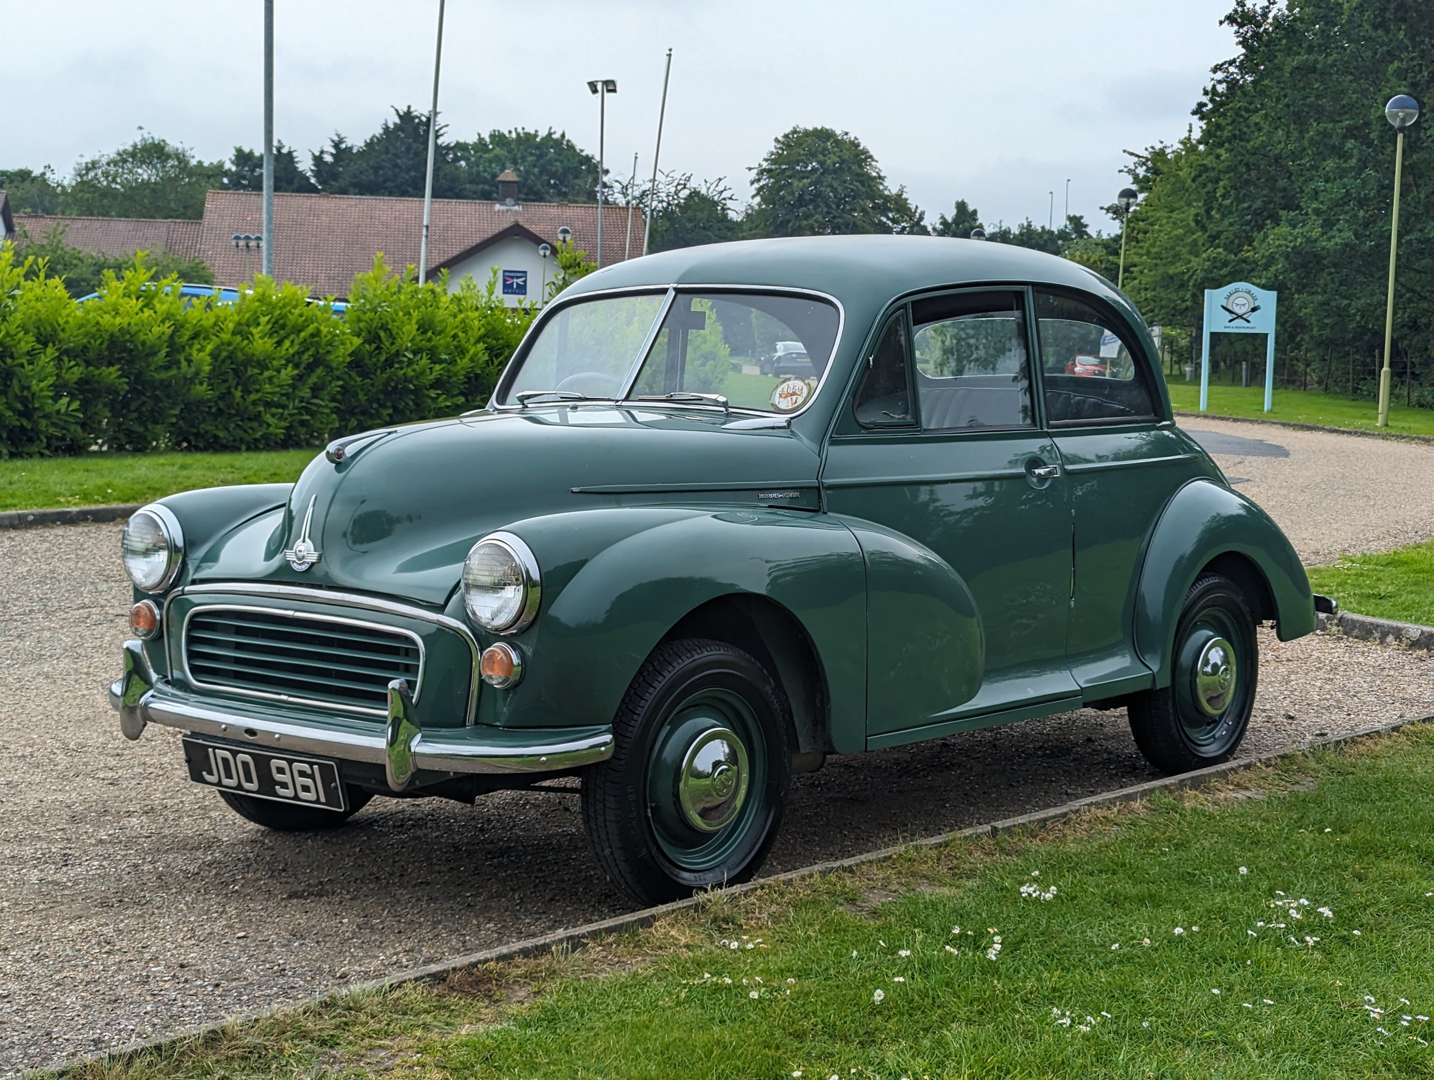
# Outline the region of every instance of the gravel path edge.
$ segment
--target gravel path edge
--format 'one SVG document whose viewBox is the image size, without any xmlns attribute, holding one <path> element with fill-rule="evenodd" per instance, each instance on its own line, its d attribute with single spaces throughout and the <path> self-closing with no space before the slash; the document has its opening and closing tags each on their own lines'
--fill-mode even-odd
<svg viewBox="0 0 1434 1080">
<path fill-rule="evenodd" d="M 1308 423 L 1249 417 L 1241 417 L 1195 410 L 1172 409 L 1175 418 L 1209 419 L 1244 424 L 1266 425 L 1294 430 L 1326 433 L 1392 441 L 1425 444 L 1434 443 L 1434 436 L 1401 432 L 1397 433 L 1338 427 Z"/>
<path fill-rule="evenodd" d="M 1350 612 L 1340 612 L 1333 615 L 1319 614 L 1319 631 L 1375 642 L 1384 645 L 1434 652 L 1434 627 L 1362 615 Z"/>
<path fill-rule="evenodd" d="M 99 523 L 127 520 L 142 504 L 113 504 L 97 506 L 0 511 L 0 529 L 20 529 L 56 525 Z"/>
<path fill-rule="evenodd" d="M 1175 776 L 1150 781 L 1075 800 L 1051 808 L 942 833 L 840 859 L 821 862 L 720 890 L 733 897 L 771 884 L 827 874 L 891 858 L 910 850 L 937 846 L 969 837 L 990 836 L 1025 828 L 1040 830 L 1085 810 L 1139 801 L 1161 792 L 1195 788 L 1270 762 L 1394 733 L 1406 727 L 1434 723 L 1434 715 L 1390 722 L 1338 735 L 1306 740 L 1285 748 Z M 645 928 L 664 916 L 689 909 L 706 902 L 706 895 L 700 895 L 403 971 L 381 979 L 357 983 L 301 1002 L 236 1016 L 171 1035 L 145 1040 L 102 1054 L 84 1057 L 60 1067 L 61 1072 L 90 1065 L 118 1065 L 147 1052 L 162 1051 L 215 1034 L 232 1025 L 252 1023 L 354 994 L 384 990 L 415 983 L 431 983 L 490 964 L 562 949 L 573 949 L 595 939 L 625 931 Z"/>
</svg>

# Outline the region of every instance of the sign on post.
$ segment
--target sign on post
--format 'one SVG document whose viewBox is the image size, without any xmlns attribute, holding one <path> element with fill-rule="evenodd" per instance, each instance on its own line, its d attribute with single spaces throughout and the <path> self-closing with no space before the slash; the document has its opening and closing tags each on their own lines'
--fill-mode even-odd
<svg viewBox="0 0 1434 1080">
<path fill-rule="evenodd" d="M 1277 293 L 1271 290 L 1262 290 L 1246 282 L 1235 282 L 1221 288 L 1205 290 L 1199 407 L 1202 412 L 1208 408 L 1210 338 L 1211 333 L 1265 334 L 1267 338 L 1264 407 L 1265 412 L 1272 411 Z"/>
</svg>

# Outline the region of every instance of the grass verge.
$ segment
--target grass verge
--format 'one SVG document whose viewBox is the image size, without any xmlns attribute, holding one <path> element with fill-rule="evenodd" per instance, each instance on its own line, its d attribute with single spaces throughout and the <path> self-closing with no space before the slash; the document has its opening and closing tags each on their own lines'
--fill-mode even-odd
<svg viewBox="0 0 1434 1080">
<path fill-rule="evenodd" d="M 1434 626 L 1434 540 L 1407 547 L 1379 553 L 1348 556 L 1331 565 L 1308 568 L 1308 573 L 1313 590 L 1337 598 L 1342 610 L 1369 616 Z"/>
<path fill-rule="evenodd" d="M 212 486 L 294 480 L 315 454 L 310 450 L 204 453 L 95 454 L 73 457 L 0 460 L 0 510 L 22 510 L 147 502 L 179 491 Z"/>
<path fill-rule="evenodd" d="M 1434 436 L 1434 410 L 1412 408 L 1392 403 L 1388 428 L 1376 427 L 1377 411 L 1375 402 L 1319 392 L 1276 388 L 1271 413 L 1263 413 L 1263 386 L 1244 387 L 1211 385 L 1208 416 L 1280 421 L 1393 435 Z M 1197 413 L 1199 405 L 1199 384 L 1171 381 L 1168 386 L 1173 406 L 1177 411 Z"/>
<path fill-rule="evenodd" d="M 81 1076 L 361 1075 L 859 1077 L 1014 1075 L 1339 1077 L 1434 1075 L 1434 954 L 1428 933 L 1434 909 L 1434 729 L 1422 728 L 1241 773 L 1222 785 L 1087 813 L 1047 830 L 955 843 L 826 877 L 776 885 L 708 903 L 567 955 L 493 965 L 442 985 L 354 995 L 134 1058 L 79 1070 Z"/>
</svg>

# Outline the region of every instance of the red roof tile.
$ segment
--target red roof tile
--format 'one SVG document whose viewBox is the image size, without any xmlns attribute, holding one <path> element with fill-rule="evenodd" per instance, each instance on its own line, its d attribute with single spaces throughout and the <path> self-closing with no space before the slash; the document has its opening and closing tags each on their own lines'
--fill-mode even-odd
<svg viewBox="0 0 1434 1080">
<path fill-rule="evenodd" d="M 282 193 L 275 195 L 274 252 L 276 278 L 300 283 L 317 295 L 347 296 L 354 275 L 370 269 L 375 253 L 382 252 L 388 265 L 395 270 L 418 263 L 423 204 L 420 198 Z M 591 254 L 596 253 L 596 204 L 520 203 L 510 208 L 493 201 L 434 199 L 430 227 L 429 267 L 436 268 L 516 224 L 556 246 L 559 227 L 572 228 L 574 246 Z M 262 205 L 259 193 L 212 190 L 207 194 L 199 255 L 212 270 L 217 284 L 238 285 L 260 271 L 260 254 L 257 248 L 235 249 L 232 235 L 262 233 Z M 606 206 L 604 218 L 605 264 L 623 260 L 627 234 L 627 207 Z M 631 253 L 640 255 L 644 216 L 639 209 L 633 213 Z"/>
<path fill-rule="evenodd" d="M 96 254 L 125 258 L 140 250 L 156 253 L 166 253 L 189 259 L 198 257 L 202 222 L 195 220 L 62 216 L 18 214 L 13 218 L 20 241 L 41 242 L 58 230 L 67 245 Z"/>
</svg>

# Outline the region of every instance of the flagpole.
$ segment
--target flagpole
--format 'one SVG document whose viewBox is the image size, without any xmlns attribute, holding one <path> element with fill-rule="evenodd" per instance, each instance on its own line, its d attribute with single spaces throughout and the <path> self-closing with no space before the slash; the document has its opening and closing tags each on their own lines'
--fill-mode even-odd
<svg viewBox="0 0 1434 1080">
<path fill-rule="evenodd" d="M 634 208 L 636 199 L 635 182 L 638 160 L 638 154 L 634 153 L 633 167 L 628 192 L 628 210 L 624 251 L 624 260 L 630 259 L 631 237 Z"/>
<path fill-rule="evenodd" d="M 672 59 L 672 50 L 669 46 L 666 55 L 666 63 L 658 123 L 651 184 L 648 196 L 648 202 L 643 241 L 643 255 L 647 254 L 649 249 L 653 211 L 655 203 L 659 156 Z"/>
<path fill-rule="evenodd" d="M 422 219 L 422 229 L 418 273 L 418 283 L 425 283 L 427 274 L 432 195 L 435 168 L 437 119 L 445 0 L 439 0 L 432 99 L 429 121 L 426 175 Z"/>
</svg>

